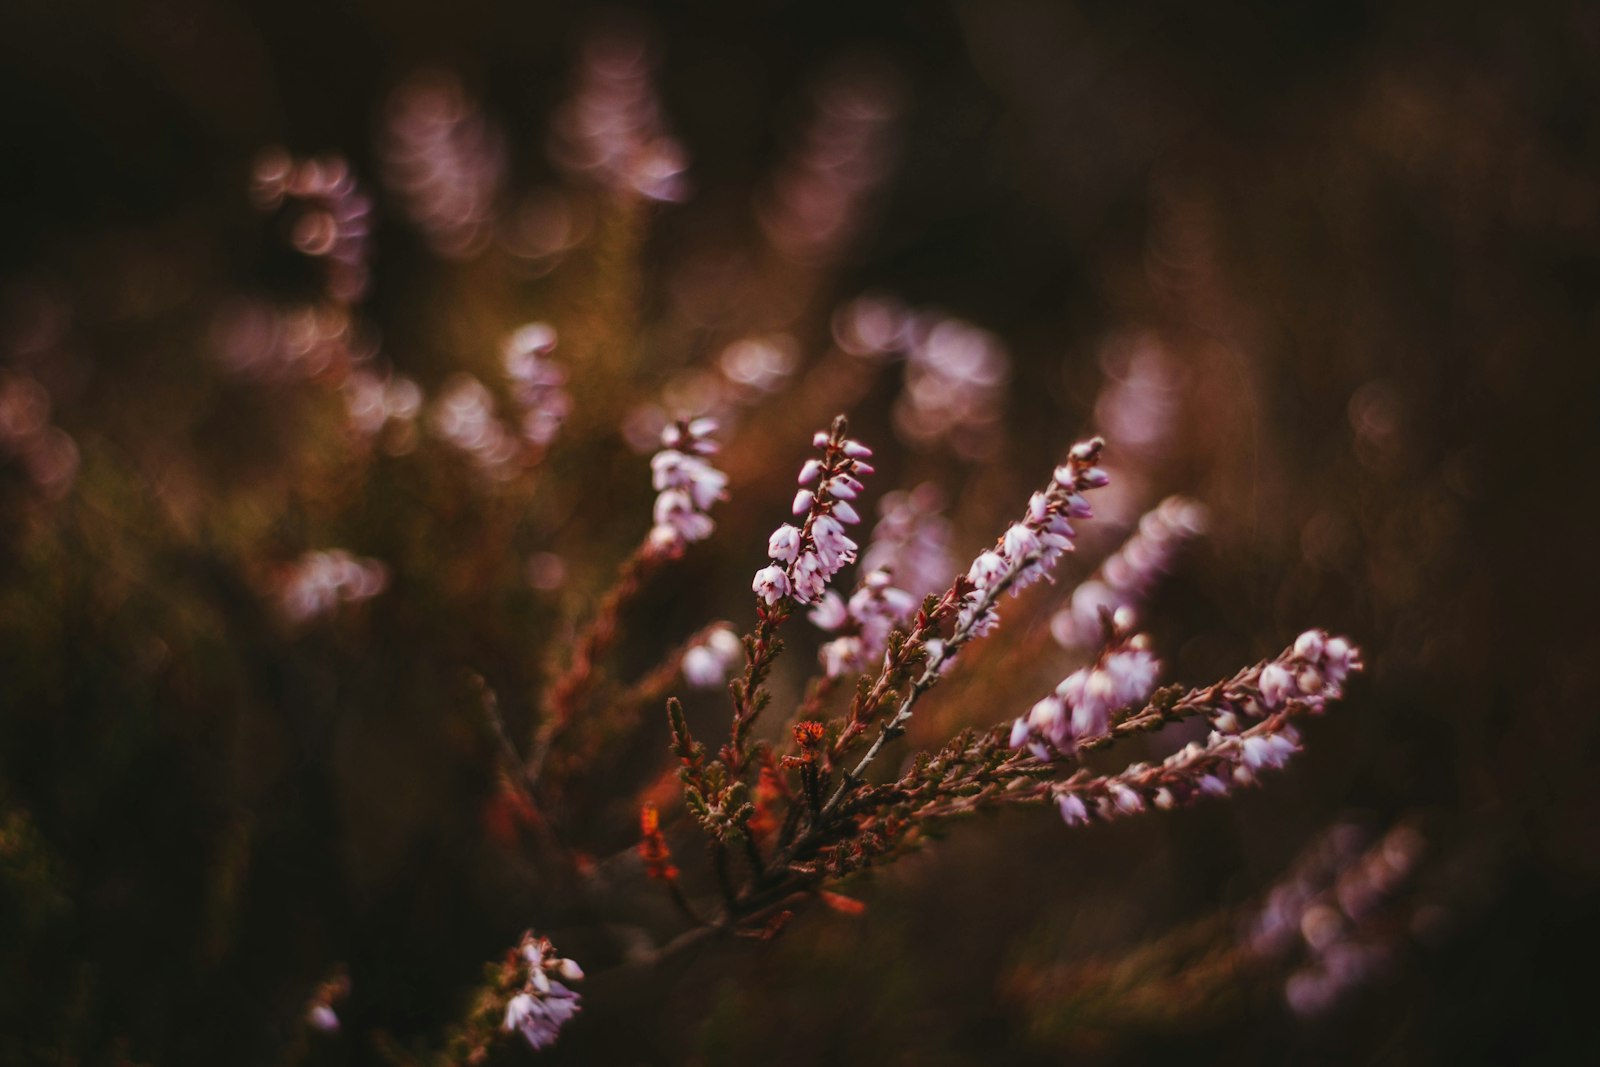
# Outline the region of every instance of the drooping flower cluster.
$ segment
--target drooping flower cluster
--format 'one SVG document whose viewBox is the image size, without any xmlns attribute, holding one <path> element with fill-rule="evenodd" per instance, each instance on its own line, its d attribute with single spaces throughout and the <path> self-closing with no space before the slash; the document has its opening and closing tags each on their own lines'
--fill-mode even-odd
<svg viewBox="0 0 1600 1067">
<path fill-rule="evenodd" d="M 507 338 L 504 349 L 504 367 L 509 380 L 513 399 L 522 412 L 521 430 L 524 440 L 542 449 L 553 441 L 571 409 L 571 399 L 565 388 L 567 371 L 548 357 L 556 345 L 556 332 L 548 324 L 535 322 L 524 325 Z"/>
<path fill-rule="evenodd" d="M 1203 797 L 1227 795 L 1237 785 L 1250 785 L 1259 770 L 1282 767 L 1299 748 L 1299 736 L 1290 719 L 1302 713 L 1321 714 L 1328 702 L 1341 696 L 1348 673 L 1360 669 L 1359 655 L 1346 639 L 1310 630 L 1277 658 L 1241 672 L 1228 682 L 1196 691 L 1166 708 L 1151 707 L 1129 718 L 1149 717 L 1151 722 L 1188 714 L 1206 714 L 1214 728 L 1205 743 L 1193 742 L 1156 765 L 1134 764 L 1115 776 L 1093 776 L 1084 771 L 1051 788 L 1063 817 L 1068 825 L 1138 813 L 1149 804 L 1165 809 Z M 1087 734 L 1074 737 L 1080 747 L 1093 736 Z"/>
<path fill-rule="evenodd" d="M 846 436 L 843 418 L 836 420 L 831 432 L 818 431 L 812 444 L 823 451 L 822 458 L 806 460 L 798 478 L 801 488 L 794 499 L 793 514 L 806 517 L 801 528 L 785 523 L 772 533 L 768 547 L 771 564 L 756 573 L 751 588 L 767 606 L 789 597 L 802 605 L 819 602 L 830 579 L 844 566 L 855 561 L 859 545 L 845 534 L 845 526 L 858 524 L 861 518 L 851 503 L 864 488 L 859 478 L 874 471 L 865 460 L 872 455 L 870 448 Z"/>
<path fill-rule="evenodd" d="M 1106 485 L 1108 477 L 1096 464 L 1104 444 L 1098 437 L 1072 446 L 1067 463 L 1057 468 L 1048 489 L 1032 494 L 1025 517 L 1006 531 L 993 548 L 978 554 L 966 576 L 972 586 L 958 619 L 958 631 L 976 636 L 988 635 L 1000 620 L 993 604 L 999 591 L 1008 587 L 1014 596 L 1048 575 L 1062 554 L 1071 549 L 1075 533 L 1068 520 L 1091 517 L 1093 512 L 1083 492 Z"/>
<path fill-rule="evenodd" d="M 1205 506 L 1187 498 L 1173 495 L 1142 517 L 1136 533 L 1102 563 L 1095 575 L 1074 589 L 1069 604 L 1051 619 L 1051 631 L 1057 642 L 1067 648 L 1092 647 L 1103 638 L 1101 612 L 1139 611 L 1160 579 L 1169 572 L 1181 547 L 1204 532 L 1208 518 Z"/>
<path fill-rule="evenodd" d="M 1050 759 L 1055 753 L 1072 754 L 1078 740 L 1107 734 L 1112 713 L 1136 705 L 1143 705 L 1153 692 L 1160 665 L 1148 648 L 1148 638 L 1142 635 L 1122 637 L 1091 664 L 1065 677 L 1053 693 L 1037 702 L 1028 714 L 1015 720 L 1010 737 L 1010 748 L 1019 749 L 1026 745 L 1041 759 Z M 1132 618 L 1125 616 L 1117 621 L 1124 626 L 1131 625 Z"/>
<path fill-rule="evenodd" d="M 258 208 L 264 211 L 284 211 L 288 214 L 289 242 L 301 253 L 327 265 L 327 294 L 338 303 L 351 304 L 366 293 L 369 271 L 370 200 L 360 189 L 348 162 L 337 156 L 297 161 L 283 149 L 272 149 L 259 156 L 252 175 L 252 194 Z"/>
<path fill-rule="evenodd" d="M 1245 934 L 1251 951 L 1266 958 L 1299 956 L 1301 961 L 1285 982 L 1284 995 L 1290 1009 L 1300 1016 L 1320 1016 L 1389 966 L 1400 933 L 1408 924 L 1399 920 L 1400 898 L 1423 856 L 1426 840 L 1416 827 L 1404 821 L 1373 841 L 1369 832 L 1356 823 L 1341 823 L 1329 829 L 1300 856 L 1286 878 L 1271 889 Z"/>
<path fill-rule="evenodd" d="M 743 645 L 738 635 L 726 624 L 712 629 L 702 641 L 692 645 L 685 651 L 681 667 L 684 679 L 690 685 L 697 688 L 714 688 L 725 682 L 744 655 Z"/>
<path fill-rule="evenodd" d="M 628 190 L 653 200 L 678 201 L 686 196 L 686 155 L 680 144 L 667 134 L 650 78 L 652 64 L 649 49 L 644 40 L 619 33 L 590 40 L 578 68 L 573 95 L 554 120 L 551 153 L 554 160 L 569 171 L 589 176 L 611 189 Z"/>
<path fill-rule="evenodd" d="M 896 584 L 916 598 L 944 589 L 955 569 L 954 557 L 950 548 L 951 523 L 942 513 L 944 493 L 936 483 L 926 482 L 909 491 L 897 490 L 885 494 L 878 506 L 880 518 L 861 557 L 862 568 L 867 571 L 888 570 L 893 574 Z"/>
<path fill-rule="evenodd" d="M 532 1049 L 539 1050 L 550 1046 L 555 1042 L 561 1030 L 581 1009 L 581 997 L 559 979 L 574 983 L 584 977 L 581 967 L 573 960 L 559 957 L 550 940 L 530 933 L 525 934 L 517 950 L 528 966 L 528 975 L 522 991 L 511 997 L 507 1005 L 502 1030 L 520 1032 Z"/>
<path fill-rule="evenodd" d="M 707 513 L 712 503 L 724 498 L 727 476 L 712 466 L 705 457 L 715 454 L 720 446 L 710 437 L 719 429 L 715 419 L 700 418 L 668 425 L 661 435 L 662 448 L 651 460 L 653 484 L 658 493 L 654 508 L 654 526 L 648 538 L 653 551 L 670 556 L 680 553 L 687 544 L 703 540 L 713 533 L 714 523 Z"/>
<path fill-rule="evenodd" d="M 868 573 L 848 602 L 829 589 L 809 614 L 811 621 L 821 629 L 842 635 L 820 647 L 819 657 L 827 676 L 836 677 L 863 671 L 876 662 L 885 650 L 891 631 L 914 612 L 919 602 L 916 597 L 894 586 L 889 571 L 873 570 Z"/>
<path fill-rule="evenodd" d="M 452 75 L 427 71 L 411 77 L 392 94 L 380 148 L 383 179 L 436 253 L 449 258 L 463 259 L 481 250 L 490 239 L 505 168 L 505 150 L 502 135 L 491 126 Z"/>
<path fill-rule="evenodd" d="M 285 614 L 291 621 L 302 622 L 327 613 L 339 604 L 357 603 L 371 598 L 382 592 L 388 585 L 388 568 L 379 560 L 356 557 L 342 548 L 309 552 L 288 566 L 278 583 L 278 600 Z"/>
</svg>

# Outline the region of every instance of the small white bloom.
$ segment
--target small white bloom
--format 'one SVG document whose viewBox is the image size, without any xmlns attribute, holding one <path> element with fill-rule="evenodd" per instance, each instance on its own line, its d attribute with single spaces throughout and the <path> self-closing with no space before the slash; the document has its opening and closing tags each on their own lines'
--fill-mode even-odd
<svg viewBox="0 0 1600 1067">
<path fill-rule="evenodd" d="M 777 528 L 769 539 L 768 554 L 772 559 L 784 562 L 792 562 L 798 554 L 802 543 L 802 532 L 792 525 L 784 524 Z"/>
<path fill-rule="evenodd" d="M 1013 750 L 1020 749 L 1026 744 L 1030 736 L 1028 717 L 1020 717 L 1014 721 L 1009 737 L 1008 746 Z"/>
<path fill-rule="evenodd" d="M 714 651 L 703 645 L 696 645 L 686 650 L 682 662 L 682 671 L 685 681 L 690 685 L 697 688 L 712 688 L 721 683 L 726 677 L 723 659 Z"/>
<path fill-rule="evenodd" d="M 773 565 L 757 571 L 751 588 L 766 604 L 770 605 L 790 594 L 791 588 L 789 577 L 781 567 Z"/>
<path fill-rule="evenodd" d="M 1288 698 L 1298 690 L 1295 681 L 1286 668 L 1275 662 L 1267 665 L 1261 672 L 1258 688 L 1263 702 L 1269 709 L 1275 710 L 1282 707 Z"/>
<path fill-rule="evenodd" d="M 1070 826 L 1084 824 L 1089 821 L 1088 811 L 1083 801 L 1076 794 L 1063 792 L 1057 798 L 1058 809 L 1065 823 Z"/>
</svg>

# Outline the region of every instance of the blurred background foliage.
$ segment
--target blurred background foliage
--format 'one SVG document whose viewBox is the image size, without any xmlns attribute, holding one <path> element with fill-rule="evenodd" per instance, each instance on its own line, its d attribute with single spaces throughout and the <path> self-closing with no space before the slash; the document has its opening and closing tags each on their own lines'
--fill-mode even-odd
<svg viewBox="0 0 1600 1067">
<path fill-rule="evenodd" d="M 12 1 L 0 17 L 0 370 L 38 382 L 77 459 L 66 489 L 14 449 L 0 470 L 0 1061 L 22 1063 L 376 1062 L 375 1032 L 426 1045 L 459 1013 L 481 969 L 533 925 L 589 969 L 584 1011 L 548 1059 L 592 1063 L 1322 1062 L 1581 1062 L 1600 1051 L 1587 1015 L 1600 869 L 1592 661 L 1600 251 L 1600 9 L 1593 5 L 954 3 L 702 3 L 598 11 L 557 4 L 253 3 Z M 1210 531 L 1156 596 L 1151 628 L 1172 678 L 1201 684 L 1278 649 L 1311 624 L 1352 634 L 1370 669 L 1286 773 L 1228 803 L 1071 832 L 1042 812 L 958 827 L 938 847 L 851 887 L 865 914 L 806 913 L 775 944 L 716 944 L 648 968 L 622 966 L 629 928 L 663 929 L 644 888 L 613 910 L 577 888 L 505 799 L 472 676 L 486 678 L 516 731 L 533 729 L 542 681 L 619 561 L 648 529 L 649 477 L 618 431 L 632 407 L 742 336 L 789 335 L 802 367 L 792 392 L 759 401 L 722 458 L 734 481 L 714 539 L 646 589 L 617 658 L 627 678 L 714 617 L 749 625 L 748 582 L 811 432 L 840 403 L 885 459 L 872 491 L 936 479 L 950 498 L 958 554 L 987 542 L 1073 438 L 1105 418 L 1096 398 L 1134 350 L 1156 350 L 1177 377 L 1168 449 L 1139 473 L 1150 499 L 1181 490 L 1209 505 Z M 432 394 L 456 370 L 492 378 L 502 337 L 530 318 L 555 324 L 575 406 L 538 470 L 491 483 L 437 442 L 392 455 L 350 442 L 337 393 L 315 382 L 241 380 L 217 359 L 219 315 L 246 299 L 292 301 L 317 284 L 250 200 L 252 163 L 273 144 L 302 156 L 342 153 L 375 202 L 371 284 L 354 312 L 381 356 Z M 1337 822 L 1415 826 L 1427 846 L 1381 941 L 1388 966 L 1329 1010 L 1306 1017 L 1285 1003 L 1286 970 L 1242 949 L 1250 916 L 1318 834 Z M 459 256 L 439 254 L 380 180 L 385 109 L 418 72 L 451 74 L 504 135 L 508 218 L 561 204 L 571 240 L 530 255 L 513 234 Z M 871 291 L 980 324 L 1011 354 L 994 445 L 974 452 L 894 443 L 898 376 L 830 350 L 833 309 Z M 550 161 L 549 131 L 593 36 L 621 26 L 651 42 L 663 123 L 687 153 L 689 196 L 661 204 L 580 189 Z M 891 159 L 828 254 L 796 255 L 761 226 L 763 198 L 829 78 L 873 86 Z M 932 701 L 917 738 L 1013 716 L 1075 664 L 1044 632 L 1048 590 Z M 552 825 L 585 856 L 626 851 L 665 742 L 655 710 L 633 740 L 606 751 Z M 385 593 L 302 626 L 277 611 L 275 577 L 302 551 L 339 546 L 388 566 Z M 351 976 L 338 1036 L 302 1033 L 310 991 L 339 967 Z M 795 698 L 816 643 L 798 625 L 776 687 Z M 1083 578 L 1115 541 L 1098 532 L 1067 578 Z M 559 553 L 564 582 L 529 577 L 539 553 Z M 701 695 L 696 722 L 726 713 Z"/>
</svg>

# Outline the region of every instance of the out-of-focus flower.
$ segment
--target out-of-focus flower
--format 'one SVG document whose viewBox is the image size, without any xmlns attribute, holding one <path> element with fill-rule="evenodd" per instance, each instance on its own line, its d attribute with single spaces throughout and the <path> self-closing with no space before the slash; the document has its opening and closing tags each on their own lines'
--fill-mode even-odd
<svg viewBox="0 0 1600 1067">
<path fill-rule="evenodd" d="M 895 587 L 887 570 L 870 571 L 847 603 L 832 590 L 827 591 L 808 616 L 819 628 L 832 632 L 849 631 L 820 647 L 819 655 L 826 674 L 832 678 L 865 670 L 884 653 L 891 630 L 907 619 L 915 610 L 919 602 L 915 597 Z"/>
<path fill-rule="evenodd" d="M 735 666 L 744 655 L 743 643 L 729 626 L 715 627 L 702 642 L 692 645 L 683 655 L 682 670 L 685 681 L 697 688 L 713 688 L 725 682 Z"/>
<path fill-rule="evenodd" d="M 303 622 L 328 613 L 340 604 L 358 603 L 379 595 L 388 585 L 388 568 L 381 561 L 357 557 L 342 549 L 310 551 L 287 567 L 279 580 L 277 597 L 286 616 L 293 622 Z"/>
<path fill-rule="evenodd" d="M 407 79 L 392 93 L 379 146 L 382 177 L 400 202 L 406 214 L 438 254 L 457 260 L 480 252 L 492 235 L 505 166 L 504 139 L 480 112 L 456 78 L 443 72 L 422 72 Z"/>
<path fill-rule="evenodd" d="M 493 398 L 486 387 L 477 379 L 467 374 L 457 374 L 446 382 L 431 410 L 430 426 L 437 436 L 469 457 L 480 470 L 493 479 L 504 480 L 512 477 L 520 450 L 516 438 L 508 433 L 495 414 Z"/>
<path fill-rule="evenodd" d="M 556 345 L 555 329 L 543 323 L 530 323 L 517 330 L 507 339 L 504 350 L 504 364 L 514 400 L 522 412 L 521 428 L 523 437 L 531 444 L 543 448 L 553 441 L 571 408 L 571 399 L 565 388 L 567 377 L 566 370 L 549 358 Z"/>
<path fill-rule="evenodd" d="M 556 163 L 572 173 L 583 175 L 606 187 L 664 201 L 683 200 L 687 194 L 686 155 L 680 144 L 667 133 L 650 79 L 652 63 L 648 46 L 642 39 L 618 33 L 594 38 L 585 47 L 577 68 L 572 95 L 554 118 L 551 154 Z"/>
<path fill-rule="evenodd" d="M 1064 648 L 1081 648 L 1096 645 L 1102 637 L 1101 612 L 1140 611 L 1160 579 L 1169 572 L 1182 546 L 1205 531 L 1207 516 L 1204 506 L 1185 497 L 1169 497 L 1142 517 L 1134 535 L 1102 563 L 1095 575 L 1075 588 L 1068 604 L 1051 619 L 1051 633 Z"/>
<path fill-rule="evenodd" d="M 558 957 L 550 940 L 528 933 L 524 938 L 519 950 L 529 969 L 523 989 L 508 1000 L 502 1028 L 505 1032 L 519 1032 L 534 1051 L 546 1048 L 556 1041 L 561 1030 L 581 1010 L 580 995 L 549 975 L 556 974 L 570 981 L 582 980 L 583 972 L 575 961 Z"/>
<path fill-rule="evenodd" d="M 718 447 L 712 436 L 718 428 L 714 419 L 700 418 L 676 423 L 666 428 L 661 439 L 663 447 L 651 460 L 653 484 L 658 492 L 654 510 L 654 526 L 650 535 L 650 543 L 656 551 L 669 555 L 680 553 L 686 545 L 710 537 L 715 525 L 707 513 L 712 504 L 724 498 L 727 476 L 712 466 L 705 457 L 714 454 Z"/>
<path fill-rule="evenodd" d="M 902 436 L 914 444 L 927 445 L 943 440 L 964 458 L 980 459 L 990 455 L 995 442 L 1010 362 L 997 337 L 961 319 L 924 316 L 912 321 L 907 359 L 905 385 L 894 407 L 895 426 Z"/>
<path fill-rule="evenodd" d="M 942 589 L 955 569 L 954 557 L 950 549 L 950 521 L 942 515 L 943 492 L 935 483 L 924 483 L 909 491 L 895 491 L 885 494 L 878 506 L 880 518 L 862 555 L 862 568 L 868 571 L 885 570 L 892 574 L 898 586 L 917 598 Z"/>
<path fill-rule="evenodd" d="M 773 246 L 789 257 L 806 261 L 821 260 L 836 253 L 856 231 L 862 204 L 887 172 L 891 154 L 888 133 L 898 111 L 898 95 L 891 81 L 880 72 L 858 69 L 843 72 L 819 87 L 814 95 L 815 111 L 757 203 L 757 216 Z"/>
<path fill-rule="evenodd" d="M 259 210 L 286 212 L 291 245 L 298 251 L 327 265 L 327 295 L 337 303 L 351 304 L 366 293 L 369 273 L 370 201 L 361 190 L 350 167 L 342 157 L 334 156 L 298 161 L 281 148 L 273 148 L 259 155 L 252 174 L 252 195 Z"/>
</svg>

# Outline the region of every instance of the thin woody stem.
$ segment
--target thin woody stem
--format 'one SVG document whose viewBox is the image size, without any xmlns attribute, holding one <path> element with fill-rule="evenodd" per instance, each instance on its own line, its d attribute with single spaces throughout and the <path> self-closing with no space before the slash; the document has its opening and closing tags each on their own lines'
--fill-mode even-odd
<svg viewBox="0 0 1600 1067">
<path fill-rule="evenodd" d="M 958 625 L 955 631 L 914 682 L 893 716 L 880 730 L 872 745 L 853 769 L 846 774 L 819 814 L 824 820 L 835 811 L 848 791 L 861 781 L 864 773 L 888 742 L 902 732 L 905 723 L 911 719 L 915 702 L 938 682 L 942 669 L 973 636 L 973 628 L 1023 571 L 1039 561 L 1041 554 L 1034 552 L 1021 557 L 1011 565 L 998 581 L 982 592 L 977 602 L 969 611 L 966 622 Z"/>
<path fill-rule="evenodd" d="M 545 705 L 546 717 L 535 737 L 526 772 L 530 785 L 536 786 L 541 778 L 552 748 L 573 722 L 584 698 L 594 686 L 597 675 L 596 661 L 614 645 L 620 634 L 620 617 L 623 610 L 640 591 L 645 581 L 661 563 L 663 557 L 646 542 L 637 547 L 622 565 L 616 580 L 603 598 L 593 618 L 578 636 L 571 663 L 551 686 Z"/>
</svg>

